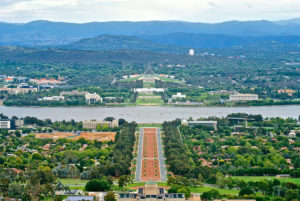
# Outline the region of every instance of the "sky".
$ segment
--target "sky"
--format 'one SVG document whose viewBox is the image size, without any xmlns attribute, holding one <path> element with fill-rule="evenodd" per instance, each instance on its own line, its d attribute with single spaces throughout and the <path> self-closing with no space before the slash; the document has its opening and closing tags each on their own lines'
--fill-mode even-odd
<svg viewBox="0 0 300 201">
<path fill-rule="evenodd" d="M 238 20 L 242 21 L 251 20 L 278 20 L 296 18 L 300 18 L 300 0 L 0 0 L 0 21 L 5 22 L 27 22 L 37 20 L 45 20 L 81 23 L 95 21 L 137 21 L 160 20 L 174 20 L 198 22 L 219 22 L 233 20 Z"/>
</svg>

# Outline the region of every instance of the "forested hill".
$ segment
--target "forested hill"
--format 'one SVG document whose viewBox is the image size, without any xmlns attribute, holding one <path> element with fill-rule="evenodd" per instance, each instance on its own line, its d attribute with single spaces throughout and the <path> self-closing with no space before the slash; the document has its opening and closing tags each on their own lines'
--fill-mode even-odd
<svg viewBox="0 0 300 201">
<path fill-rule="evenodd" d="M 73 43 L 66 45 L 60 46 L 58 47 L 63 49 L 80 50 L 143 50 L 157 52 L 181 53 L 188 53 L 188 47 L 177 47 L 174 45 L 161 44 L 150 41 L 133 36 L 108 35 L 103 35 L 93 38 L 89 38 L 83 39 Z"/>
<path fill-rule="evenodd" d="M 167 62 L 178 63 L 194 63 L 201 62 L 202 57 L 193 57 L 183 54 L 181 55 L 165 53 L 158 53 L 149 51 L 137 50 L 117 50 L 113 51 L 109 50 L 94 51 L 80 50 L 72 50 L 50 49 L 41 49 L 43 50 L 36 49 L 19 47 L 11 46 L 0 46 L 0 63 L 6 62 L 29 63 L 50 63 L 54 64 L 61 63 L 70 64 L 68 63 L 87 64 L 112 63 L 110 62 L 125 63 L 129 62 L 132 63 L 139 63 L 144 64 L 148 62 L 158 62 L 163 63 Z"/>
<path fill-rule="evenodd" d="M 206 34 L 184 33 L 169 33 L 171 34 L 157 35 L 144 35 L 138 36 L 144 39 L 160 44 L 174 45 L 183 47 L 202 48 L 223 48 L 237 46 L 250 46 L 264 42 L 275 42 L 285 44 L 300 44 L 300 36 L 256 36 L 258 37 L 252 36 L 233 36 L 229 35 L 211 34 Z"/>
<path fill-rule="evenodd" d="M 154 35 L 150 36 L 146 35 L 137 36 L 105 35 L 101 35 L 94 38 L 87 38 L 66 45 L 58 46 L 59 49 L 82 50 L 143 50 L 157 52 L 165 52 L 172 53 L 187 54 L 190 48 L 196 49 L 205 48 L 225 48 L 237 46 L 242 46 L 246 47 L 256 45 L 261 46 L 262 43 L 271 43 L 294 44 L 300 44 L 300 36 L 272 36 L 256 37 L 219 35 L 205 34 L 181 33 L 170 33 L 172 34 L 158 35 Z"/>
</svg>

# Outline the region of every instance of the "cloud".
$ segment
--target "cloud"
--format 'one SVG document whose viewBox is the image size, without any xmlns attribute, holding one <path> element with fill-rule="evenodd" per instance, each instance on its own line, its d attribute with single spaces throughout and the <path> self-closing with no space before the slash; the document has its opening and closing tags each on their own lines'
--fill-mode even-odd
<svg viewBox="0 0 300 201">
<path fill-rule="evenodd" d="M 254 20 L 265 19 L 274 20 L 300 17 L 300 0 L 225 0 L 158 0 L 0 0 L 0 21 L 17 22 L 23 22 L 41 19 L 56 21 L 62 21 L 77 22 L 125 20 L 137 21 L 148 20 L 176 20 L 193 21 L 214 22 L 232 20 Z"/>
</svg>

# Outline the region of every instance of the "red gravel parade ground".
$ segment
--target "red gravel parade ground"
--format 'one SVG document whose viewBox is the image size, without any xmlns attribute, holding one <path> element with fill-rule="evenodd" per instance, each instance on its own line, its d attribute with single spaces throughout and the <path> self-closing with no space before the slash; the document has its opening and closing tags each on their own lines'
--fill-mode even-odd
<svg viewBox="0 0 300 201">
<path fill-rule="evenodd" d="M 156 131 L 157 132 L 156 128 L 143 128 L 144 130 L 143 143 L 143 152 L 142 157 L 143 155 L 142 162 L 142 170 L 141 177 L 142 181 L 150 181 L 148 180 L 156 181 L 161 181 L 160 172 L 158 156 L 157 139 Z"/>
</svg>

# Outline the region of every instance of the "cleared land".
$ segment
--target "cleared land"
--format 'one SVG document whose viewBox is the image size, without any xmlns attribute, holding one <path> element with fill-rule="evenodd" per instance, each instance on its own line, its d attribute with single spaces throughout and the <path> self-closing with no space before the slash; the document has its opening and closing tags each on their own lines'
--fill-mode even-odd
<svg viewBox="0 0 300 201">
<path fill-rule="evenodd" d="M 55 132 L 53 133 L 41 133 L 35 134 L 36 138 L 43 139 L 60 139 L 64 138 L 66 139 L 77 140 L 81 138 L 83 138 L 86 140 L 93 140 L 105 142 L 108 141 L 115 141 L 115 138 L 116 132 L 81 132 L 77 133 L 67 132 Z"/>
</svg>

